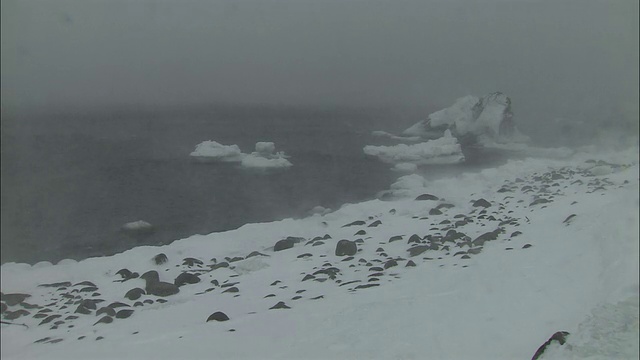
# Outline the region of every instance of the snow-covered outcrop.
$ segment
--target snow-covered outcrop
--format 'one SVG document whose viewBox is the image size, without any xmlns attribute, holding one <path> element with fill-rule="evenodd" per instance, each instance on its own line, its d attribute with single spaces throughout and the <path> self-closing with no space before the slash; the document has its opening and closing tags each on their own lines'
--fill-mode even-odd
<svg viewBox="0 0 640 360">
<path fill-rule="evenodd" d="M 237 145 L 223 145 L 215 141 L 204 141 L 196 146 L 196 149 L 189 155 L 201 161 L 238 163 L 245 168 L 258 168 L 262 169 L 271 168 L 287 168 L 293 165 L 288 159 L 284 152 L 275 152 L 275 144 L 272 142 L 257 142 L 255 146 L 255 151 L 250 154 L 242 153 L 240 149 Z"/>
<path fill-rule="evenodd" d="M 499 92 L 495 92 L 480 98 L 471 95 L 460 98 L 450 107 L 440 110 L 429 115 L 426 120 L 422 120 L 404 131 L 402 135 L 407 136 L 419 136 L 430 139 L 440 138 L 448 130 L 463 143 L 488 141 L 497 142 L 517 142 L 526 141 L 527 137 L 521 134 L 517 129 L 513 121 L 513 114 L 511 108 L 511 98 Z"/>
<path fill-rule="evenodd" d="M 441 138 L 411 145 L 401 144 L 393 146 L 376 146 L 368 145 L 363 148 L 364 153 L 371 156 L 375 156 L 385 163 L 396 164 L 397 170 L 408 170 L 407 164 L 421 165 L 436 164 L 447 164 L 464 162 L 464 156 L 460 145 L 457 139 L 447 130 Z"/>
</svg>

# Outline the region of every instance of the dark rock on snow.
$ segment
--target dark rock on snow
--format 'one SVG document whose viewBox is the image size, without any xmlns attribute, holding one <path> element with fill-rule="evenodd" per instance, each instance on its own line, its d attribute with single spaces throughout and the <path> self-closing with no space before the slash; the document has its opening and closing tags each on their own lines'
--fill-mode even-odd
<svg viewBox="0 0 640 360">
<path fill-rule="evenodd" d="M 160 265 L 166 263 L 168 260 L 167 256 L 163 253 L 161 253 L 153 257 L 153 261 L 156 265 Z"/>
<path fill-rule="evenodd" d="M 344 239 L 339 241 L 336 245 L 335 255 L 338 256 L 352 256 L 356 254 L 357 252 L 357 246 L 355 242 Z"/>
<path fill-rule="evenodd" d="M 548 346 L 554 341 L 557 341 L 560 345 L 564 345 L 566 341 L 566 338 L 569 334 L 569 332 L 564 331 L 561 331 L 554 333 L 551 338 L 548 339 L 544 344 L 539 347 L 535 353 L 532 358 L 532 360 L 536 360 L 540 358 L 543 354 Z"/>
<path fill-rule="evenodd" d="M 229 317 L 224 313 L 219 311 L 212 314 L 207 318 L 206 322 L 213 321 L 228 321 L 229 319 Z"/>
</svg>

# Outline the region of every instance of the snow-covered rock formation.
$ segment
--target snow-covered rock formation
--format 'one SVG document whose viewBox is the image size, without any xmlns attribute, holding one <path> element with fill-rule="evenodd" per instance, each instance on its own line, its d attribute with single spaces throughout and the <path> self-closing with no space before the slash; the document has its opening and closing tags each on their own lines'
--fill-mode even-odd
<svg viewBox="0 0 640 360">
<path fill-rule="evenodd" d="M 464 144 L 477 142 L 484 143 L 521 142 L 528 139 L 518 131 L 513 120 L 513 113 L 511 107 L 511 99 L 503 93 L 495 92 L 480 98 L 475 96 L 466 96 L 459 99 L 450 107 L 440 110 L 429 115 L 426 119 L 419 122 L 404 131 L 402 135 L 409 136 L 418 136 L 429 139 L 439 139 L 448 130 Z"/>
</svg>

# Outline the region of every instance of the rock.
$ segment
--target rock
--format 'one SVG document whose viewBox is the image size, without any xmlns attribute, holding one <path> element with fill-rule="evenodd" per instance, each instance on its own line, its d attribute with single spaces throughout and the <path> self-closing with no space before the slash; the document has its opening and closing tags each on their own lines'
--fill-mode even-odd
<svg viewBox="0 0 640 360">
<path fill-rule="evenodd" d="M 354 290 L 363 289 L 378 286 L 381 284 L 375 283 L 373 284 L 365 284 L 359 285 L 354 288 Z"/>
<path fill-rule="evenodd" d="M 410 257 L 413 257 L 421 254 L 428 250 L 429 250 L 430 247 L 425 245 L 419 245 L 421 246 L 416 246 L 409 249 L 406 251 L 409 251 Z"/>
<path fill-rule="evenodd" d="M 384 269 L 387 269 L 398 265 L 397 261 L 392 259 L 385 262 L 384 267 Z"/>
<path fill-rule="evenodd" d="M 482 207 L 487 208 L 491 206 L 491 203 L 486 200 L 485 201 L 484 197 L 473 202 L 473 207 Z"/>
<path fill-rule="evenodd" d="M 7 306 L 12 306 L 17 305 L 23 302 L 23 301 L 31 296 L 30 294 L 16 293 L 12 293 L 10 294 L 3 294 L 0 296 L 0 300 L 6 303 Z"/>
<path fill-rule="evenodd" d="M 416 266 L 415 262 L 414 262 L 411 260 L 410 260 L 406 263 L 405 267 L 414 267 Z"/>
<path fill-rule="evenodd" d="M 434 208 L 429 211 L 429 215 L 440 215 L 444 214 L 438 209 Z"/>
<path fill-rule="evenodd" d="M 8 308 L 8 306 L 3 302 L 1 303 L 0 304 L 0 313 L 4 313 Z"/>
<path fill-rule="evenodd" d="M 229 267 L 229 263 L 225 262 L 221 262 L 221 263 L 211 265 L 207 265 L 211 268 L 212 271 L 221 268 L 227 268 Z"/>
<path fill-rule="evenodd" d="M 572 214 L 568 216 L 563 222 L 565 225 L 569 225 L 571 222 L 576 216 L 576 214 Z"/>
<path fill-rule="evenodd" d="M 279 302 L 270 308 L 271 309 L 290 309 L 290 307 L 285 304 L 285 303 L 281 301 Z"/>
<path fill-rule="evenodd" d="M 156 265 L 160 265 L 166 263 L 168 260 L 167 256 L 163 253 L 161 253 L 153 257 L 153 261 Z"/>
<path fill-rule="evenodd" d="M 314 255 L 310 253 L 303 253 L 305 254 L 298 255 L 297 258 L 306 258 L 311 257 Z"/>
<path fill-rule="evenodd" d="M 473 239 L 472 244 L 475 246 L 483 246 L 486 241 L 495 240 L 498 236 L 501 230 L 500 229 L 496 229 L 496 230 L 482 234 L 474 240 Z"/>
<path fill-rule="evenodd" d="M 206 321 L 206 322 L 213 321 L 218 321 L 220 322 L 229 320 L 229 318 L 225 313 L 218 311 L 209 316 Z"/>
<path fill-rule="evenodd" d="M 295 241 L 289 238 L 286 239 L 283 239 L 278 241 L 274 246 L 274 252 L 280 251 L 294 247 Z"/>
<path fill-rule="evenodd" d="M 308 275 L 305 275 L 303 279 L 300 281 L 305 281 L 313 279 L 315 279 L 315 276 L 310 274 L 306 274 Z"/>
<path fill-rule="evenodd" d="M 439 198 L 433 195 L 429 194 L 422 194 L 415 198 L 415 200 L 420 201 L 432 200 L 435 201 L 439 200 Z"/>
<path fill-rule="evenodd" d="M 359 226 L 365 225 L 367 223 L 364 221 L 355 221 L 353 222 L 342 226 L 342 227 Z"/>
<path fill-rule="evenodd" d="M 174 281 L 174 284 L 179 287 L 188 284 L 195 284 L 200 282 L 201 281 L 198 275 L 189 273 L 188 272 L 184 272 L 177 276 Z"/>
<path fill-rule="evenodd" d="M 389 240 L 388 242 L 390 243 L 395 241 L 399 241 L 403 239 L 403 237 L 399 235 L 395 236 L 392 236 Z"/>
<path fill-rule="evenodd" d="M 68 287 L 72 285 L 71 282 L 66 281 L 64 282 L 60 282 L 45 284 L 38 285 L 38 287 L 57 287 L 55 288 L 64 287 Z"/>
<path fill-rule="evenodd" d="M 82 305 L 79 305 L 74 312 L 75 313 L 84 314 L 86 315 L 91 313 L 91 310 Z"/>
<path fill-rule="evenodd" d="M 110 316 L 104 316 L 95 323 L 93 324 L 94 326 L 101 323 L 108 324 L 113 322 L 113 318 Z"/>
<path fill-rule="evenodd" d="M 409 244 L 413 243 L 417 243 L 417 244 L 421 243 L 421 239 L 422 240 L 417 234 L 413 234 L 409 239 L 407 243 Z"/>
<path fill-rule="evenodd" d="M 335 253 L 336 256 L 352 256 L 356 254 L 357 252 L 357 246 L 355 242 L 344 239 L 338 242 L 336 246 Z"/>
<path fill-rule="evenodd" d="M 129 317 L 133 314 L 134 310 L 128 309 L 125 309 L 118 311 L 115 316 L 116 318 L 120 319 L 124 319 Z"/>
<path fill-rule="evenodd" d="M 353 235 L 356 236 L 366 235 L 366 231 L 364 230 L 360 230 Z"/>
<path fill-rule="evenodd" d="M 521 248 L 526 249 L 532 247 L 532 245 L 530 244 L 526 244 Z"/>
<path fill-rule="evenodd" d="M 255 251 L 251 252 L 248 256 L 247 254 L 246 259 L 256 256 L 262 256 L 267 257 L 270 255 L 263 254 L 257 251 Z"/>
<path fill-rule="evenodd" d="M 176 294 L 179 292 L 179 287 L 174 284 L 159 281 L 159 274 L 155 271 L 149 271 L 145 273 L 139 278 L 146 280 L 146 285 L 145 289 L 147 294 L 164 297 Z"/>
<path fill-rule="evenodd" d="M 116 275 L 120 275 L 122 279 L 126 280 L 130 279 L 133 273 L 129 270 L 125 268 L 123 268 L 116 272 Z"/>
<path fill-rule="evenodd" d="M 542 204 L 549 203 L 552 202 L 547 199 L 543 198 L 538 198 L 529 204 L 529 206 L 532 206 Z"/>
<path fill-rule="evenodd" d="M 107 306 L 113 309 L 121 307 L 131 307 L 128 304 L 120 302 L 113 302 Z"/>
<path fill-rule="evenodd" d="M 18 309 L 20 310 L 13 311 L 9 311 L 5 312 L 4 319 L 9 320 L 14 320 L 22 316 L 25 316 L 30 314 L 30 312 L 26 310 L 22 309 Z"/>
<path fill-rule="evenodd" d="M 543 354 L 548 346 L 554 341 L 558 342 L 560 345 L 564 345 L 566 341 L 566 338 L 569 334 L 569 332 L 564 331 L 560 331 L 555 333 L 554 333 L 551 338 L 548 339 L 544 344 L 539 347 L 532 358 L 532 360 L 536 360 L 540 358 Z"/>
<path fill-rule="evenodd" d="M 141 296 L 146 294 L 146 293 L 143 289 L 139 288 L 134 288 L 130 290 L 123 296 L 126 298 L 130 300 L 136 300 L 140 298 Z"/>
<path fill-rule="evenodd" d="M 196 265 L 203 265 L 203 261 L 200 260 L 195 258 L 188 257 L 188 258 L 183 259 L 182 265 L 192 267 Z"/>
<path fill-rule="evenodd" d="M 107 306 L 101 308 L 96 311 L 96 316 L 98 316 L 104 314 L 108 315 L 109 316 L 114 316 L 116 315 L 116 311 L 112 308 Z"/>
<path fill-rule="evenodd" d="M 377 220 L 374 222 L 367 226 L 370 227 L 376 227 L 382 224 L 383 223 L 379 220 Z"/>
<path fill-rule="evenodd" d="M 239 291 L 239 289 L 238 288 L 234 286 L 235 287 L 231 287 L 223 291 L 223 293 L 238 293 Z"/>
<path fill-rule="evenodd" d="M 96 303 L 100 302 L 102 301 L 91 299 L 85 299 L 81 301 L 80 305 L 83 306 L 88 309 L 93 310 L 97 309 Z"/>
</svg>

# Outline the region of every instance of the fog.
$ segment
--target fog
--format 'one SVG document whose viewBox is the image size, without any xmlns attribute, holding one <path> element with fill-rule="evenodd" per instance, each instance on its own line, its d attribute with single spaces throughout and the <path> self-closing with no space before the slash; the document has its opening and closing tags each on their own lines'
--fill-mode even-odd
<svg viewBox="0 0 640 360">
<path fill-rule="evenodd" d="M 524 126 L 534 130 L 537 122 L 558 118 L 600 121 L 610 118 L 638 124 L 638 1 L 334 1 L 158 1 L 2 0 L 2 110 L 56 107 L 176 106 L 219 103 L 343 106 L 449 106 L 458 96 L 503 91 L 513 98 L 515 111 Z"/>
</svg>

